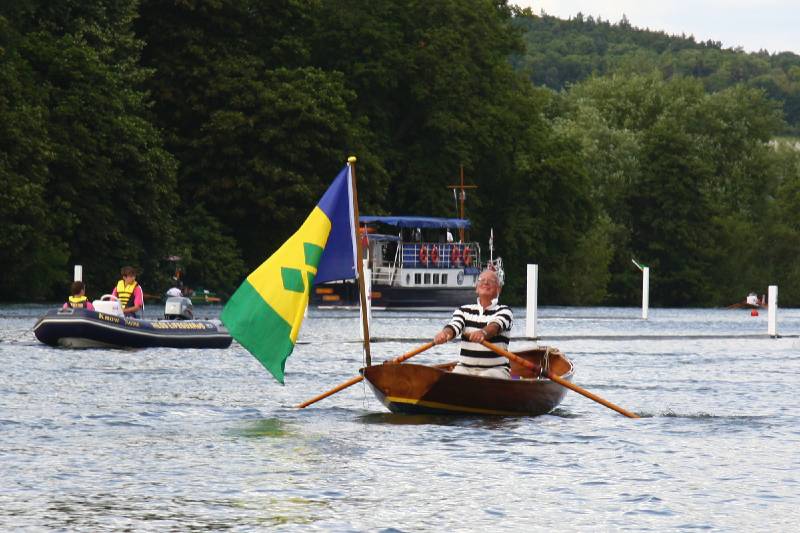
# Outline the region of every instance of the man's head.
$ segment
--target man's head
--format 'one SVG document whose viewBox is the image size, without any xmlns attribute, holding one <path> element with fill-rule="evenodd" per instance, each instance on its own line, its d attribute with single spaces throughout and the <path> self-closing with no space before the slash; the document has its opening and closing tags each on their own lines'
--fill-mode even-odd
<svg viewBox="0 0 800 533">
<path fill-rule="evenodd" d="M 476 283 L 476 293 L 480 298 L 485 297 L 490 299 L 494 299 L 498 297 L 502 289 L 502 283 L 499 277 L 495 271 L 487 269 L 481 272 Z"/>
<path fill-rule="evenodd" d="M 133 267 L 129 266 L 124 266 L 121 270 L 121 275 L 123 279 L 127 282 L 135 281 L 136 276 L 136 271 Z"/>
</svg>

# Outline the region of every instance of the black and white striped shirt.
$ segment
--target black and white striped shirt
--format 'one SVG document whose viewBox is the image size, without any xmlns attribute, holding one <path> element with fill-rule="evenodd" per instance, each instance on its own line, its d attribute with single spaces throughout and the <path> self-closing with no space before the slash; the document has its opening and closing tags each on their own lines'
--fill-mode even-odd
<svg viewBox="0 0 800 533">
<path fill-rule="evenodd" d="M 479 302 L 462 306 L 454 311 L 451 321 L 445 326 L 451 328 L 455 334 L 455 338 L 482 328 L 491 323 L 496 323 L 500 328 L 496 336 L 485 339 L 503 349 L 508 349 L 509 337 L 513 322 L 513 313 L 509 306 L 498 304 L 496 300 L 485 310 Z M 488 368 L 500 366 L 509 366 L 508 360 L 480 344 L 462 340 L 459 358 L 459 363 L 468 367 L 477 367 Z"/>
</svg>

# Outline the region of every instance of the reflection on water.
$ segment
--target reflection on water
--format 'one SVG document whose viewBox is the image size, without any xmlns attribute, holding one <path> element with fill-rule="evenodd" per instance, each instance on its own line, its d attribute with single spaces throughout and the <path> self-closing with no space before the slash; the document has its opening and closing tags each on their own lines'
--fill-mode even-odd
<svg viewBox="0 0 800 533">
<path fill-rule="evenodd" d="M 637 309 L 542 309 L 541 334 L 562 337 L 554 344 L 576 363 L 575 384 L 644 417 L 634 421 L 571 391 L 554 413 L 536 418 L 389 414 L 363 382 L 301 410 L 291 407 L 357 375 L 361 360 L 357 319 L 353 313 L 312 311 L 301 332 L 302 342 L 287 363 L 286 386 L 279 385 L 237 344 L 226 350 L 64 350 L 40 345 L 30 333 L 34 320 L 47 309 L 42 306 L 0 307 L 0 530 L 165 531 L 211 530 L 346 531 L 727 530 L 790 531 L 797 527 L 800 498 L 800 434 L 796 395 L 800 373 L 796 338 L 766 338 L 766 318 L 719 310 L 651 310 L 650 321 L 639 321 Z M 387 313 L 374 316 L 376 336 L 427 338 L 448 319 L 449 313 Z M 397 341 L 373 344 L 373 356 L 377 362 L 403 354 L 420 343 Z M 417 364 L 439 364 L 453 359 L 457 346 L 440 345 L 415 357 Z M 780 328 L 787 334 L 800 332 L 800 312 L 782 309 Z M 524 310 L 514 310 L 519 319 L 515 335 L 522 335 Z"/>
<path fill-rule="evenodd" d="M 458 425 L 462 418 L 458 416 L 452 416 L 419 414 L 406 415 L 384 412 L 377 412 L 360 415 L 358 420 L 366 424 L 408 425 Z"/>
<path fill-rule="evenodd" d="M 359 416 L 358 420 L 365 424 L 410 425 L 452 426 L 457 427 L 495 430 L 500 429 L 518 427 L 515 423 L 516 417 L 490 416 L 484 416 L 463 414 L 455 415 L 415 414 L 384 413 L 370 413 Z"/>
<path fill-rule="evenodd" d="M 270 418 L 250 422 L 245 427 L 238 431 L 240 435 L 253 438 L 264 437 L 281 438 L 293 435 L 289 430 L 290 425 L 279 419 L 275 418 Z"/>
</svg>

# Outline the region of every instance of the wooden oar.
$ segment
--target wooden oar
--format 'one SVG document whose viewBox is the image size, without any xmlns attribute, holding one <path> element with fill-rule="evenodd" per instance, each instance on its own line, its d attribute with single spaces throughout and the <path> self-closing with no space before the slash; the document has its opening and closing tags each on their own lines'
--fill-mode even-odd
<svg viewBox="0 0 800 533">
<path fill-rule="evenodd" d="M 547 370 L 541 369 L 539 366 L 497 346 L 484 340 L 480 343 L 501 356 L 502 355 L 512 361 L 537 372 L 541 372 L 541 374 L 553 381 L 582 395 L 599 403 L 629 418 L 639 418 L 638 416 L 566 380 Z"/>
<path fill-rule="evenodd" d="M 303 408 L 336 393 L 357 383 L 363 380 L 363 376 L 358 376 L 343 383 L 324 393 L 295 406 L 298 408 Z M 408 359 L 434 346 L 434 342 L 431 341 L 413 350 L 394 359 L 385 362 L 382 364 L 399 364 Z"/>
</svg>

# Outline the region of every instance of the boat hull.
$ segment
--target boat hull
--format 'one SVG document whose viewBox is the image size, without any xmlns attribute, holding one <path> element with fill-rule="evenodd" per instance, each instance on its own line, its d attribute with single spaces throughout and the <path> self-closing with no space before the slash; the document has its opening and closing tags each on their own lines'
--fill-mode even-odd
<svg viewBox="0 0 800 533">
<path fill-rule="evenodd" d="M 465 375 L 452 373 L 446 366 L 430 366 L 415 364 L 384 364 L 362 368 L 361 372 L 376 396 L 391 412 L 409 414 L 463 414 L 525 416 L 536 416 L 548 413 L 558 406 L 565 396 L 567 389 L 551 380 L 524 377 L 509 380 Z M 547 354 L 555 364 L 553 370 L 562 378 L 571 381 L 573 373 L 572 363 L 558 352 Z M 540 355 L 530 354 L 525 358 L 531 360 L 540 359 L 544 351 Z"/>
<path fill-rule="evenodd" d="M 34 327 L 34 334 L 40 342 L 52 346 L 75 347 L 81 348 L 92 347 L 123 347 L 136 348 L 159 347 L 182 348 L 228 348 L 232 342 L 232 338 L 225 327 L 217 321 L 187 320 L 158 320 L 152 321 L 126 318 L 83 309 L 51 310 L 41 318 Z"/>
<path fill-rule="evenodd" d="M 739 303 L 733 304 L 727 307 L 729 309 L 763 309 L 767 306 L 760 304 L 753 304 L 745 302 L 741 302 Z"/>
</svg>

